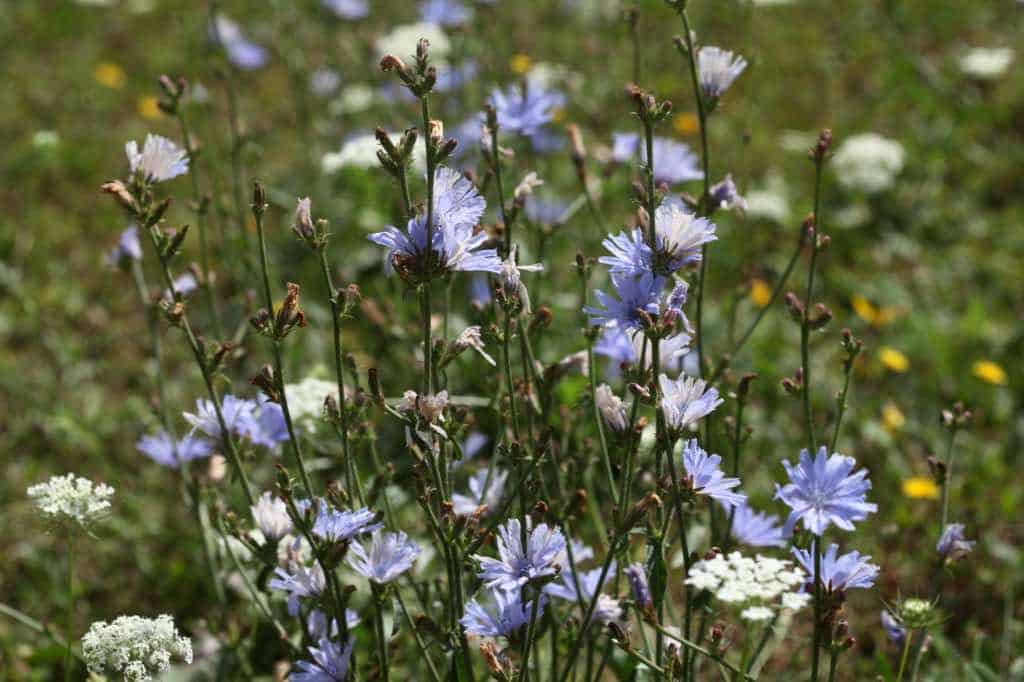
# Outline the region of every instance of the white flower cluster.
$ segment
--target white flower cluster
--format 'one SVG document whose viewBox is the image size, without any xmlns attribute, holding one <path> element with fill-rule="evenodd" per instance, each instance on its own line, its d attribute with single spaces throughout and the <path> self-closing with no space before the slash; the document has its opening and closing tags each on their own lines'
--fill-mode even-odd
<svg viewBox="0 0 1024 682">
<path fill-rule="evenodd" d="M 1011 48 L 1001 47 L 992 48 L 974 48 L 966 52 L 959 60 L 959 65 L 962 72 L 970 77 L 982 80 L 993 80 L 1005 75 L 1014 59 L 1014 52 Z"/>
<path fill-rule="evenodd" d="M 770 620 L 775 614 L 777 609 L 798 610 L 809 602 L 811 595 L 796 591 L 805 582 L 805 573 L 791 562 L 758 555 L 754 558 L 744 557 L 738 552 L 733 552 L 726 556 L 720 554 L 711 559 L 698 562 L 691 567 L 686 583 L 699 590 L 710 590 L 717 599 L 740 609 L 740 618 L 749 621 Z"/>
<path fill-rule="evenodd" d="M 307 377 L 297 384 L 286 384 L 285 389 L 290 413 L 294 422 L 301 430 L 311 433 L 316 431 L 323 418 L 325 398 L 329 395 L 336 401 L 338 400 L 338 387 L 336 382 L 311 377 Z"/>
<path fill-rule="evenodd" d="M 34 485 L 27 489 L 27 495 L 45 515 L 59 521 L 70 521 L 85 526 L 100 518 L 111 506 L 110 499 L 114 494 L 114 489 L 106 484 L 95 484 L 88 479 L 68 474 L 50 478 L 47 482 Z"/>
<path fill-rule="evenodd" d="M 440 26 L 434 23 L 425 22 L 395 26 L 390 32 L 379 37 L 376 42 L 378 57 L 383 57 L 390 54 L 405 60 L 415 54 L 417 44 L 421 38 L 427 40 L 429 44 L 429 53 L 433 61 L 441 61 L 450 51 L 451 45 L 448 36 Z"/>
<path fill-rule="evenodd" d="M 153 675 L 168 671 L 172 658 L 177 658 L 189 665 L 192 661 L 193 653 L 190 639 L 179 634 L 170 615 L 162 615 L 154 619 L 135 616 L 120 616 L 111 623 L 101 622 L 93 623 L 82 639 L 82 650 L 89 670 L 96 673 L 119 673 L 127 682 L 138 682 L 153 680 Z"/>
<path fill-rule="evenodd" d="M 870 132 L 851 136 L 844 141 L 834 155 L 833 164 L 839 184 L 848 190 L 874 194 L 885 190 L 891 187 L 904 165 L 905 155 L 904 147 L 898 142 Z"/>
</svg>

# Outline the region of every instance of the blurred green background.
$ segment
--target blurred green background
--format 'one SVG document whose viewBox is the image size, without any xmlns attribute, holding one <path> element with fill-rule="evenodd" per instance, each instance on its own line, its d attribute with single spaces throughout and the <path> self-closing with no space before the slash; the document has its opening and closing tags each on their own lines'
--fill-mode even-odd
<svg viewBox="0 0 1024 682">
<path fill-rule="evenodd" d="M 365 306 L 344 335 L 361 374 L 378 366 L 388 396 L 407 389 L 415 310 L 380 272 L 380 251 L 364 238 L 399 215 L 397 189 L 380 168 L 323 171 L 320 160 L 350 137 L 383 126 L 393 133 L 416 124 L 417 106 L 389 93 L 374 44 L 395 26 L 417 21 L 414 2 L 375 0 L 366 20 L 343 21 L 316 2 L 218 3 L 250 39 L 268 49 L 269 64 L 251 72 L 230 67 L 209 37 L 207 3 L 152 0 L 101 3 L 9 0 L 0 5 L 0 42 L 6 87 L 0 88 L 0 472 L 0 599 L 45 622 L 61 622 L 61 540 L 48 532 L 24 497 L 26 486 L 69 470 L 117 488 L 115 513 L 79 552 L 79 625 L 127 612 L 171 613 L 194 634 L 213 600 L 199 563 L 198 540 L 171 474 L 135 452 L 136 437 L 155 427 L 147 322 L 128 276 L 104 262 L 126 220 L 98 186 L 126 172 L 123 142 L 153 132 L 181 140 L 177 123 L 157 107 L 159 74 L 182 75 L 194 89 L 185 111 L 200 147 L 200 190 L 213 196 L 208 227 L 217 293 L 228 328 L 243 327 L 252 308 L 237 224 L 226 80 L 235 91 L 243 144 L 237 151 L 244 205 L 253 179 L 267 183 L 273 205 L 268 222 L 275 278 L 301 283 L 312 326 L 289 342 L 288 375 L 294 380 L 329 368 L 329 320 L 317 266 L 287 229 L 296 196 L 312 196 L 315 215 L 329 218 L 339 282 L 360 284 Z M 949 581 L 942 606 L 949 617 L 923 676 L 929 679 L 1022 679 L 1022 485 L 1020 449 L 1024 392 L 1024 86 L 1018 53 L 1002 73 L 981 73 L 964 61 L 975 48 L 1020 48 L 1024 7 L 1012 1 L 691 1 L 697 39 L 743 53 L 751 65 L 723 100 L 709 127 L 713 177 L 730 172 L 752 205 L 748 214 L 721 213 L 710 265 L 708 336 L 714 357 L 726 349 L 731 327 L 745 328 L 786 265 L 811 202 L 813 168 L 805 156 L 820 127 L 833 128 L 836 148 L 853 135 L 875 132 L 902 145 L 904 163 L 890 186 L 872 194 L 843 186 L 832 168 L 827 172 L 821 224 L 833 241 L 820 262 L 820 297 L 836 314 L 832 325 L 814 338 L 816 414 L 829 430 L 842 377 L 839 329 L 848 327 L 867 344 L 856 368 L 840 449 L 869 468 L 880 510 L 848 541 L 884 567 L 875 591 L 851 596 L 850 618 L 858 655 L 842 679 L 891 675 L 892 652 L 877 622 L 882 599 L 927 593 L 938 511 L 926 457 L 944 452 L 939 412 L 960 399 L 974 412 L 972 427 L 958 436 L 952 513 L 980 543 Z M 480 71 L 463 86 L 434 100 L 449 131 L 481 107 L 492 86 L 506 85 L 540 67 L 570 99 L 552 132 L 574 122 L 583 130 L 605 220 L 617 231 L 631 219 L 630 170 L 603 163 L 613 131 L 635 130 L 624 88 L 636 68 L 624 9 L 639 9 L 640 85 L 673 102 L 676 115 L 659 133 L 698 147 L 697 123 L 684 63 L 670 41 L 682 28 L 665 3 L 584 0 L 574 3 L 502 0 L 477 7 L 469 25 L 448 30 L 453 62 L 475 61 Z M 800 444 L 800 409 L 778 386 L 799 364 L 799 333 L 780 302 L 732 365 L 726 383 L 756 371 L 744 487 L 763 508 Z M 555 321 L 540 353 L 547 364 L 583 348 L 574 254 L 599 255 L 603 229 L 583 210 L 545 237 L 546 273 L 534 301 L 552 306 Z M 48 680 L 62 652 L 10 620 L 0 620 L 0 678 Z M 539 154 L 513 142 L 510 178 L 535 169 L 547 181 L 540 196 L 572 201 L 579 192 L 567 151 Z M 190 409 L 203 384 L 177 333 L 164 332 L 172 410 Z M 252 395 L 246 381 L 267 359 L 264 345 L 251 336 L 229 370 L 236 392 Z M 170 224 L 192 222 L 190 181 L 183 177 L 162 188 L 175 197 Z M 489 396 L 493 377 L 461 368 L 460 393 Z M 464 280 L 453 286 L 453 313 L 471 321 Z M 401 437 L 381 426 L 384 459 L 400 458 Z M 310 84 L 318 70 L 338 74 L 336 89 L 317 93 Z M 529 263 L 537 259 L 540 229 L 522 228 Z M 211 339 L 211 326 L 196 298 L 198 326 Z M 569 384 L 562 398 L 573 406 L 583 384 Z M 181 266 L 200 258 L 191 237 Z M 265 461 L 256 477 L 267 486 L 273 468 Z M 803 262 L 789 287 L 802 286 Z"/>
</svg>

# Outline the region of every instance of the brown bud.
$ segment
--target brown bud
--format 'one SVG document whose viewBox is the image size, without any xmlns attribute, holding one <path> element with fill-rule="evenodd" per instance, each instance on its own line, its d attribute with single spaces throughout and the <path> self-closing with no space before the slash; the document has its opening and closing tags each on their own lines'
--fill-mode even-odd
<svg viewBox="0 0 1024 682">
<path fill-rule="evenodd" d="M 138 204 L 134 197 L 120 180 L 116 180 L 105 183 L 101 186 L 101 190 L 105 193 L 111 194 L 122 206 L 134 214 L 138 214 L 139 210 Z"/>
</svg>

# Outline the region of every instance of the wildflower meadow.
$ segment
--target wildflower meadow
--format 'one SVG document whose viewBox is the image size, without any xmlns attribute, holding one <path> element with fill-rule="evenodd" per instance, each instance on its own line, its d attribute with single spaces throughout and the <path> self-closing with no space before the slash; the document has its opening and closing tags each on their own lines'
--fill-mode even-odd
<svg viewBox="0 0 1024 682">
<path fill-rule="evenodd" d="M 812 0 L 57 0 L 0 5 L 7 85 L 0 93 L 4 211 L 0 211 L 0 680 L 573 681 L 1024 680 L 1024 461 L 1024 171 L 1023 3 L 1012 0 L 833 2 Z"/>
</svg>

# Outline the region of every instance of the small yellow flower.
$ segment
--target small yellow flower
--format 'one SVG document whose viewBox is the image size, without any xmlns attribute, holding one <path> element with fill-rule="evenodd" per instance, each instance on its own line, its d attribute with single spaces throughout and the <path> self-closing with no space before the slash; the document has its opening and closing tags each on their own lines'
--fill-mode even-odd
<svg viewBox="0 0 1024 682">
<path fill-rule="evenodd" d="M 899 408 L 891 402 L 884 405 L 881 412 L 882 421 L 887 430 L 892 431 L 896 431 L 902 428 L 906 422 L 906 418 Z"/>
<path fill-rule="evenodd" d="M 680 134 L 687 135 L 693 134 L 699 131 L 699 119 L 694 113 L 679 113 L 674 116 L 672 122 L 674 130 Z"/>
<path fill-rule="evenodd" d="M 523 75 L 530 71 L 532 64 L 532 60 L 527 54 L 517 53 L 510 60 L 510 68 L 512 72 L 518 75 Z"/>
<path fill-rule="evenodd" d="M 912 499 L 925 499 L 934 500 L 939 498 L 940 492 L 939 487 L 932 478 L 915 476 L 904 480 L 902 483 L 902 491 L 905 497 Z"/>
<path fill-rule="evenodd" d="M 851 297 L 851 304 L 854 311 L 861 319 L 869 324 L 875 324 L 879 313 L 876 307 L 867 299 L 859 294 L 856 294 Z"/>
<path fill-rule="evenodd" d="M 990 360 L 981 360 L 973 363 L 973 374 L 978 378 L 988 383 L 995 385 L 1004 385 L 1007 381 L 1007 376 L 1005 371 L 1001 366 Z"/>
<path fill-rule="evenodd" d="M 99 62 L 94 69 L 94 78 L 99 84 L 112 89 L 121 89 L 125 83 L 126 77 L 124 70 L 116 64 L 109 62 Z"/>
<path fill-rule="evenodd" d="M 767 283 L 763 279 L 755 278 L 751 283 L 750 296 L 755 305 L 762 308 L 768 305 L 771 299 L 771 289 Z"/>
<path fill-rule="evenodd" d="M 906 372 L 909 368 L 909 359 L 901 352 L 889 346 L 884 346 L 879 349 L 878 356 L 883 365 L 891 371 L 898 373 Z"/>
<path fill-rule="evenodd" d="M 146 96 L 139 99 L 137 103 L 137 110 L 140 116 L 146 119 L 155 119 L 160 117 L 162 113 L 159 107 L 157 97 L 153 96 Z"/>
<path fill-rule="evenodd" d="M 565 118 L 565 108 L 557 108 L 552 111 L 552 122 L 557 123 L 562 122 Z"/>
</svg>

